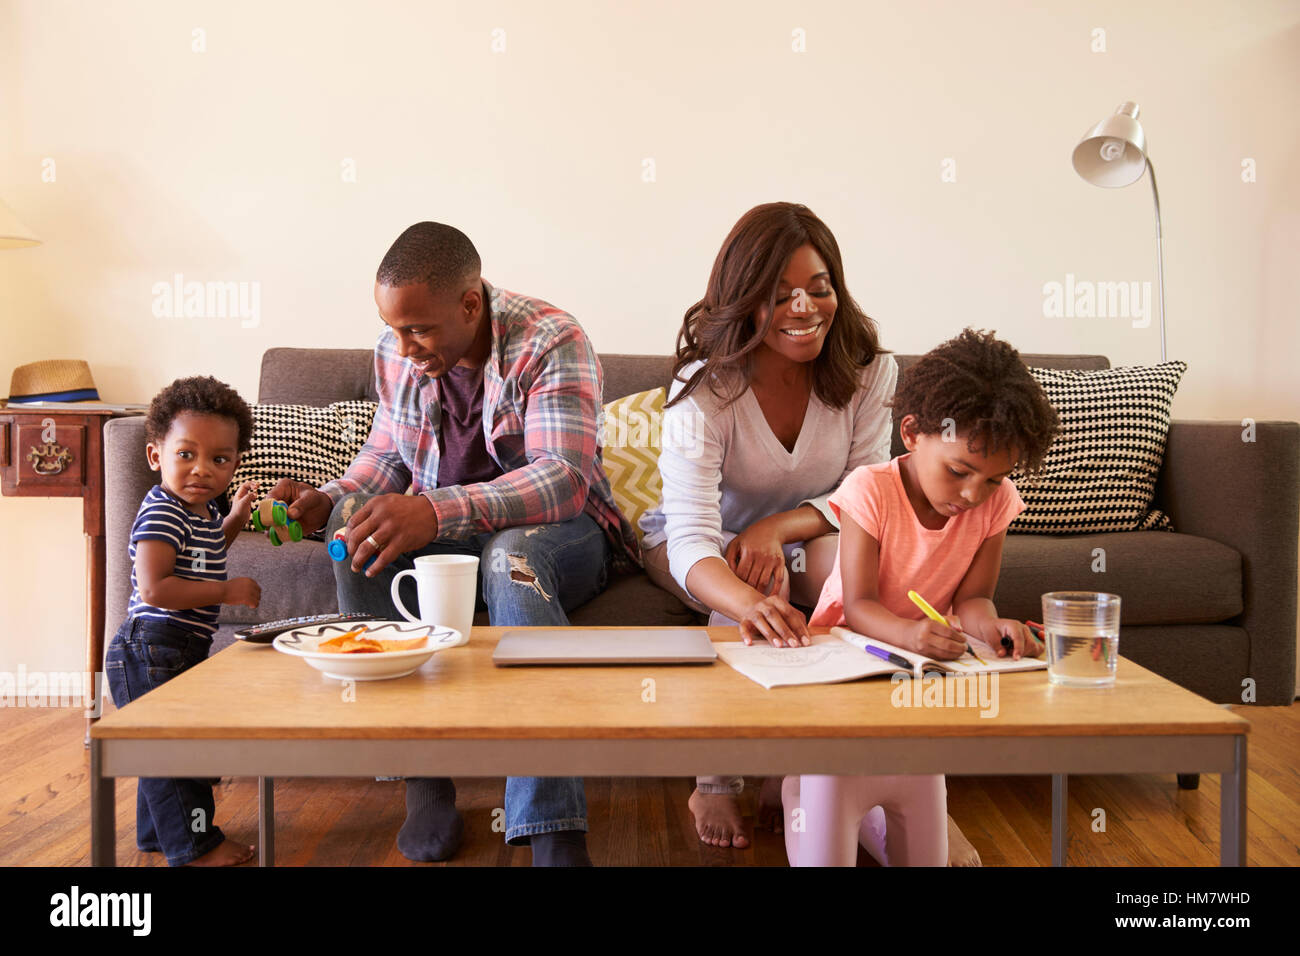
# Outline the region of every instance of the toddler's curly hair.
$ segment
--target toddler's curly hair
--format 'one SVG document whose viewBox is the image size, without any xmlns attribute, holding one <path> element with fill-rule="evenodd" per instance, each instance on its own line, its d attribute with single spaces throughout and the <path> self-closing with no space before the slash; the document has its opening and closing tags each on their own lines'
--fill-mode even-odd
<svg viewBox="0 0 1300 956">
<path fill-rule="evenodd" d="M 914 414 L 920 433 L 940 434 L 951 419 L 957 432 L 967 434 L 969 447 L 988 455 L 1009 447 L 1018 454 L 1017 466 L 1025 473 L 1037 472 L 1059 428 L 1059 416 L 1013 346 L 994 337 L 994 333 L 968 329 L 932 350 L 907 369 L 891 403 L 896 421 Z"/>
<path fill-rule="evenodd" d="M 159 443 L 163 440 L 176 416 L 185 412 L 214 415 L 234 419 L 238 428 L 238 452 L 250 451 L 254 425 L 251 410 L 247 404 L 233 388 L 210 376 L 196 376 L 176 380 L 159 392 L 152 400 L 145 421 L 146 439 L 150 442 Z"/>
</svg>

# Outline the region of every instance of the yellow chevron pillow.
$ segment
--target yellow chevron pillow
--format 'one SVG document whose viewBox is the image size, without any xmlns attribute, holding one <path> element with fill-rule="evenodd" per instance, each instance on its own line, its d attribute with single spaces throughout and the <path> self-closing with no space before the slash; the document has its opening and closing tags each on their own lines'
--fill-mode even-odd
<svg viewBox="0 0 1300 956">
<path fill-rule="evenodd" d="M 603 406 L 602 443 L 602 459 L 615 502 L 636 531 L 639 542 L 644 536 L 639 526 L 640 515 L 659 503 L 662 486 L 658 463 L 661 446 L 660 430 L 666 391 L 663 387 L 623 397 Z"/>
</svg>

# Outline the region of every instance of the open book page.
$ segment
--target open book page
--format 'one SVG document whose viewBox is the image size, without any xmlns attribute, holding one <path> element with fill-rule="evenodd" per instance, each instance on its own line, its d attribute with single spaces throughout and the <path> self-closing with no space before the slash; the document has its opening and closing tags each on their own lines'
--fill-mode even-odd
<svg viewBox="0 0 1300 956">
<path fill-rule="evenodd" d="M 898 655 L 912 663 L 915 676 L 935 672 L 952 674 L 1024 671 L 1044 669 L 1048 666 L 1045 657 L 1023 657 L 1018 661 L 1009 657 L 998 657 L 995 650 L 980 640 L 973 638 L 970 643 L 971 648 L 980 660 L 966 654 L 955 660 L 939 661 L 873 638 L 869 638 L 844 627 L 837 626 L 831 629 L 831 633 L 840 639 L 860 649 L 866 645 L 873 645 Z"/>
<path fill-rule="evenodd" d="M 869 676 L 906 671 L 901 667 L 872 656 L 832 635 L 814 635 L 810 646 L 777 648 L 761 641 L 748 646 L 741 642 L 715 643 L 714 647 L 722 660 L 738 672 L 766 688 L 850 681 Z"/>
</svg>

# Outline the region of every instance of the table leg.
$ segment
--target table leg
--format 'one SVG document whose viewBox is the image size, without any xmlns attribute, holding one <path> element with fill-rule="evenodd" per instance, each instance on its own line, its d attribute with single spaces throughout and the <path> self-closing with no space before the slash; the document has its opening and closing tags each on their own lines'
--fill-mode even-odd
<svg viewBox="0 0 1300 956">
<path fill-rule="evenodd" d="M 91 806 L 91 864 L 98 867 L 115 866 L 115 779 L 102 774 L 102 756 L 103 740 L 91 740 L 90 802 Z"/>
<path fill-rule="evenodd" d="M 1221 773 L 1221 866 L 1246 866 L 1247 788 L 1247 740 L 1245 734 L 1234 737 L 1234 762 L 1233 771 Z"/>
<path fill-rule="evenodd" d="M 102 681 L 99 676 L 103 669 L 104 646 L 104 631 L 106 612 L 105 599 L 105 539 L 103 535 L 86 534 L 87 585 L 87 644 L 86 671 L 89 675 L 94 699 L 91 703 L 91 716 L 87 716 L 84 741 L 86 746 L 90 747 L 90 729 L 102 710 Z"/>
<path fill-rule="evenodd" d="M 274 867 L 274 832 L 275 828 L 273 778 L 267 777 L 259 777 L 259 867 Z"/>
<path fill-rule="evenodd" d="M 1052 782 L 1052 866 L 1057 867 L 1066 865 L 1066 854 L 1068 838 L 1066 810 L 1068 803 L 1068 776 L 1064 774 L 1053 774 Z"/>
</svg>

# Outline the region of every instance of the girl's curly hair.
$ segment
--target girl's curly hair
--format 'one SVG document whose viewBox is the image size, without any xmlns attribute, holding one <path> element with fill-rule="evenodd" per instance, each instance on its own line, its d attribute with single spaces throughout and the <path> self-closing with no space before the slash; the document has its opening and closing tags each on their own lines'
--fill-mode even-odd
<svg viewBox="0 0 1300 956">
<path fill-rule="evenodd" d="M 1059 428 L 1059 416 L 1013 346 L 994 337 L 994 333 L 968 329 L 932 350 L 907 369 L 891 403 L 896 420 L 912 414 L 921 433 L 938 434 L 950 426 L 967 436 L 968 446 L 987 455 L 1008 448 L 1018 454 L 1018 467 L 1025 473 L 1037 472 Z"/>
<path fill-rule="evenodd" d="M 250 450 L 254 424 L 250 408 L 234 389 L 210 376 L 198 376 L 175 380 L 156 395 L 150 404 L 145 423 L 146 439 L 150 442 L 159 443 L 164 439 L 177 415 L 188 412 L 226 417 L 234 420 L 238 428 L 237 451 L 244 452 Z"/>
</svg>

